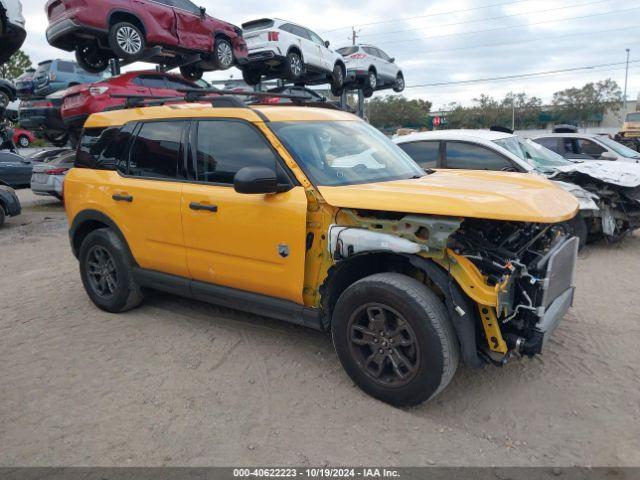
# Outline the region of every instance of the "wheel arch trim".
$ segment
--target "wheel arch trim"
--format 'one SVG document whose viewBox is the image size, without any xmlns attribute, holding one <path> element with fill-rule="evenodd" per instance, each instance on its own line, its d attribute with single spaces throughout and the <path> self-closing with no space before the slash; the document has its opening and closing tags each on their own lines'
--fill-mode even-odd
<svg viewBox="0 0 640 480">
<path fill-rule="evenodd" d="M 75 216 L 69 230 L 69 237 L 73 254 L 78 259 L 82 242 L 80 241 L 87 236 L 91 231 L 102 228 L 94 224 L 101 224 L 110 229 L 119 237 L 125 247 L 126 253 L 134 266 L 137 266 L 125 236 L 117 225 L 112 219 L 102 212 L 96 210 L 88 209 L 80 212 Z"/>
</svg>

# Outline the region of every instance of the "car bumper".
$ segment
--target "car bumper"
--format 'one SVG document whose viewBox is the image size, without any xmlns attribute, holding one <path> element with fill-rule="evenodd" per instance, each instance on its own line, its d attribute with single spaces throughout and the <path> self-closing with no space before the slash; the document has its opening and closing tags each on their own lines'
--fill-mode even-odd
<svg viewBox="0 0 640 480">
<path fill-rule="evenodd" d="M 269 49 L 270 50 L 254 51 L 250 51 L 247 57 L 246 63 L 245 65 L 249 68 L 259 67 L 265 65 L 272 67 L 281 65 L 287 57 L 273 50 Z"/>
<path fill-rule="evenodd" d="M 89 116 L 88 114 L 82 114 L 78 115 L 68 116 L 63 119 L 64 125 L 66 129 L 75 129 L 82 128 L 85 122 Z"/>
<path fill-rule="evenodd" d="M 48 175 L 44 173 L 33 173 L 31 181 L 31 189 L 35 195 L 62 195 L 64 178 L 64 175 Z"/>
<path fill-rule="evenodd" d="M 50 25 L 46 31 L 46 37 L 49 44 L 55 47 L 68 51 L 73 51 L 76 46 L 75 38 L 78 34 L 82 34 L 96 36 L 103 36 L 107 34 L 107 30 L 79 24 L 74 18 L 64 18 Z"/>
<path fill-rule="evenodd" d="M 21 26 L 9 23 L 8 23 L 4 34 L 0 36 L 0 45 L 3 45 L 0 49 L 0 63 L 5 63 L 16 51 L 20 49 L 24 42 L 26 37 L 26 30 Z"/>
<path fill-rule="evenodd" d="M 21 126 L 29 130 L 46 131 L 65 131 L 65 126 L 60 116 L 60 109 L 29 109 L 27 110 L 20 111 L 20 122 Z"/>
</svg>

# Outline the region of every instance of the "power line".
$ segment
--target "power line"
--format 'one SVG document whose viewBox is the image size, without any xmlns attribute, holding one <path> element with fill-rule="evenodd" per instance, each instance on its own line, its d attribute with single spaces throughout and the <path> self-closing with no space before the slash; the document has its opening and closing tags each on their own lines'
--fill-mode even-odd
<svg viewBox="0 0 640 480">
<path fill-rule="evenodd" d="M 469 20 L 445 24 L 438 24 L 437 28 L 483 22 L 533 14 L 543 13 L 587 6 L 609 2 L 613 0 L 597 0 L 594 1 L 578 4 L 541 10 L 535 10 L 519 13 L 486 18 Z M 362 34 L 359 37 L 372 36 L 379 36 L 423 30 L 427 27 L 420 27 L 418 28 L 414 28 L 385 32 Z"/>
<path fill-rule="evenodd" d="M 627 62 L 615 62 L 604 64 L 567 68 L 539 72 L 535 72 L 494 77 L 490 77 L 467 80 L 442 82 L 433 83 L 429 84 L 409 85 L 405 87 L 406 89 L 413 88 L 419 88 L 443 86 L 456 85 L 464 85 L 476 83 L 485 83 L 495 81 L 518 79 L 552 75 L 594 69 L 612 66 L 625 65 Z M 634 60 L 629 62 L 630 64 L 635 63 L 640 63 L 640 60 Z"/>
<path fill-rule="evenodd" d="M 354 25 L 360 27 L 391 23 L 395 23 L 413 19 L 424 18 L 446 15 L 466 12 L 501 6 L 514 5 L 528 2 L 534 0 L 519 0 L 515 1 L 497 3 L 475 7 L 464 9 L 454 10 L 445 12 L 430 14 L 398 18 L 391 20 L 373 22 Z M 321 31 L 320 33 L 327 33 L 347 29 L 351 29 L 353 25 L 341 27 L 333 29 Z"/>
<path fill-rule="evenodd" d="M 442 49 L 429 49 L 428 53 L 430 54 L 434 53 L 471 50 L 480 48 L 495 47 L 509 47 L 515 45 L 544 41 L 550 41 L 567 38 L 587 35 L 594 36 L 601 34 L 609 33 L 614 31 L 618 32 L 636 29 L 640 29 L 640 26 L 632 26 L 634 27 L 614 28 L 597 31 L 592 31 L 549 37 L 539 38 L 541 37 L 514 42 L 503 42 L 484 44 Z M 403 49 L 403 53 L 411 52 L 412 50 Z M 621 38 L 620 41 L 628 41 L 628 39 Z M 424 47 L 420 46 L 420 49 L 424 50 Z"/>
<path fill-rule="evenodd" d="M 478 33 L 484 33 L 532 26 L 537 25 L 562 22 L 608 15 L 624 13 L 640 9 L 640 7 L 633 7 L 633 8 L 587 15 L 575 17 L 570 17 L 562 19 L 550 20 L 507 26 L 497 27 L 489 29 L 471 31 L 467 32 L 461 32 L 448 34 L 418 37 L 414 37 L 409 39 L 400 40 L 388 42 L 380 42 L 380 44 L 388 45 L 393 44 L 412 42 L 420 40 L 427 40 L 435 38 L 443 38 L 448 37 L 470 35 Z"/>
</svg>

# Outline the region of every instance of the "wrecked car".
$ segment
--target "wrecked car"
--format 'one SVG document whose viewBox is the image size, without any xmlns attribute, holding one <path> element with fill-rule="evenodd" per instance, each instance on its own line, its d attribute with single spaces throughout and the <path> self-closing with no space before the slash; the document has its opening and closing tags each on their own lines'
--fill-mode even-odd
<svg viewBox="0 0 640 480">
<path fill-rule="evenodd" d="M 559 186 L 574 195 L 580 201 L 580 214 L 565 225 L 570 232 L 580 238 L 581 244 L 604 237 L 610 240 L 617 240 L 640 226 L 640 166 L 628 163 L 590 160 L 586 162 L 568 160 L 533 141 L 501 131 L 475 130 L 444 130 L 431 132 L 414 133 L 397 138 L 395 142 L 424 168 L 444 168 L 489 170 L 515 172 L 535 172 L 545 175 Z"/>
<path fill-rule="evenodd" d="M 541 176 L 440 170 L 426 172 L 378 131 L 354 115 L 329 109 L 279 105 L 247 105 L 225 96 L 192 98 L 191 103 L 120 110 L 93 114 L 86 121 L 75 164 L 65 179 L 65 203 L 72 249 L 80 264 L 80 275 L 87 294 L 98 308 L 117 314 L 141 304 L 146 287 L 287 321 L 330 333 L 340 361 L 352 380 L 368 394 L 395 405 L 416 405 L 441 392 L 452 379 L 461 360 L 471 366 L 500 365 L 519 356 L 539 355 L 573 301 L 578 240 L 561 227 L 578 213 L 578 200 Z"/>
</svg>

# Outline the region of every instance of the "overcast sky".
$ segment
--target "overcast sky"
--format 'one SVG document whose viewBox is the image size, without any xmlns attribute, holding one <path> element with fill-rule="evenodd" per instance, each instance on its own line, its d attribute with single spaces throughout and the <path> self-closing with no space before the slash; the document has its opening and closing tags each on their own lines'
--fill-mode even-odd
<svg viewBox="0 0 640 480">
<path fill-rule="evenodd" d="M 355 24 L 363 42 L 375 44 L 395 58 L 404 71 L 407 85 L 406 96 L 430 99 L 436 108 L 454 102 L 468 104 L 482 93 L 500 98 L 509 91 L 523 91 L 549 101 L 555 91 L 610 77 L 624 87 L 626 48 L 631 48 L 629 76 L 628 98 L 635 99 L 640 90 L 640 0 L 439 0 L 435 1 L 415 0 L 380 1 L 360 0 L 325 0 L 316 2 L 295 0 L 238 0 L 231 2 L 200 0 L 199 4 L 206 7 L 209 14 L 237 25 L 256 18 L 279 17 L 305 25 L 330 41 L 335 48 L 350 44 L 351 25 Z M 45 36 L 47 21 L 44 11 L 45 0 L 22 0 L 29 35 L 23 47 L 35 63 L 52 58 L 72 58 L 72 54 L 55 50 L 47 44 Z M 613 63 L 618 65 L 551 75 L 463 85 L 411 86 L 550 71 Z M 238 70 L 205 74 L 208 80 L 241 77 Z"/>
</svg>

